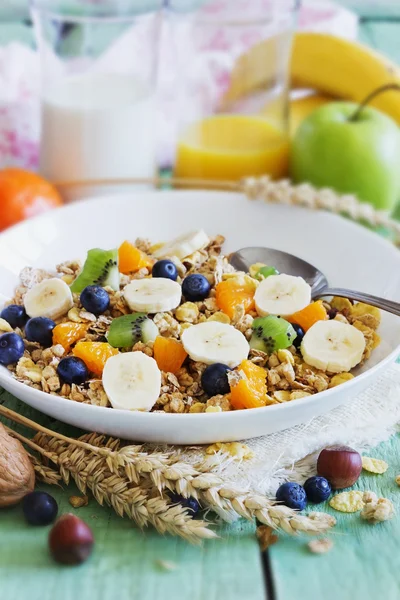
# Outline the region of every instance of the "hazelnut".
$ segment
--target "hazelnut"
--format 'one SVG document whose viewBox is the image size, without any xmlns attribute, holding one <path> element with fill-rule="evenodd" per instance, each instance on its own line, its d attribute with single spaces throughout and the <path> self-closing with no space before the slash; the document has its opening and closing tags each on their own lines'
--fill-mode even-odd
<svg viewBox="0 0 400 600">
<path fill-rule="evenodd" d="M 352 486 L 358 479 L 361 473 L 362 467 L 362 460 L 360 454 L 355 450 L 347 446 L 333 446 L 324 449 L 320 452 L 317 462 L 317 469 L 318 475 L 326 478 L 330 483 L 333 489 L 341 489 Z"/>
</svg>

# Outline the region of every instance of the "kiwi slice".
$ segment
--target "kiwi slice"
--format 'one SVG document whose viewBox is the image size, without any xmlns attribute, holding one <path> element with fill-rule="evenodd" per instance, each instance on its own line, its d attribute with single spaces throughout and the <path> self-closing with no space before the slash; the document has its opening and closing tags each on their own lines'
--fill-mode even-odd
<svg viewBox="0 0 400 600">
<path fill-rule="evenodd" d="M 89 285 L 109 286 L 117 292 L 120 288 L 120 276 L 118 266 L 118 250 L 114 249 L 108 251 L 96 248 L 88 251 L 86 260 L 81 272 L 75 281 L 71 284 L 70 288 L 73 293 L 80 293 Z"/>
<path fill-rule="evenodd" d="M 250 342 L 250 347 L 257 350 L 270 354 L 278 350 L 287 348 L 291 346 L 297 335 L 292 325 L 287 321 L 280 317 L 269 315 L 270 316 L 260 317 L 255 319 L 252 324 L 253 332 Z"/>
<path fill-rule="evenodd" d="M 125 315 L 117 318 L 112 321 L 107 336 L 108 343 L 115 348 L 127 348 L 132 346 L 139 341 L 146 342 L 155 340 L 159 333 L 157 326 L 145 313 L 135 313 L 133 314 Z"/>
</svg>

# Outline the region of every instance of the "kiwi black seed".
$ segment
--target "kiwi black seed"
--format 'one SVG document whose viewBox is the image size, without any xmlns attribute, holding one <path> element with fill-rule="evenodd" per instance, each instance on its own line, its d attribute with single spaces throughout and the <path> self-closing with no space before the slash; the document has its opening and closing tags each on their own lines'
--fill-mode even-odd
<svg viewBox="0 0 400 600">
<path fill-rule="evenodd" d="M 253 325 L 253 333 L 250 342 L 251 348 L 270 354 L 275 351 L 289 347 L 293 342 L 296 337 L 296 333 L 292 325 L 283 318 L 270 315 L 264 317 L 260 317 L 254 320 Z"/>
<path fill-rule="evenodd" d="M 107 338 L 110 345 L 117 348 L 129 348 L 133 346 L 139 341 L 145 342 L 152 341 L 156 338 L 159 333 L 158 329 L 154 322 L 144 313 L 135 313 L 128 315 L 124 315 L 113 320 L 108 331 Z"/>
</svg>

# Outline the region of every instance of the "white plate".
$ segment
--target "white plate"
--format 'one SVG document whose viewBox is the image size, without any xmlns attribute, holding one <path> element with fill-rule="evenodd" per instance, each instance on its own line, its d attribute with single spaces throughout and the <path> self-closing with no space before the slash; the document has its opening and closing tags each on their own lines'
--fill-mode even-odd
<svg viewBox="0 0 400 600">
<path fill-rule="evenodd" d="M 0 294 L 9 299 L 18 280 L 18 273 L 26 265 L 50 268 L 67 259 L 84 258 L 87 250 L 93 247 L 113 248 L 127 238 L 148 237 L 155 241 L 168 239 L 195 227 L 202 227 L 211 234 L 221 233 L 227 237 L 226 250 L 230 251 L 249 245 L 262 245 L 288 251 L 314 264 L 326 273 L 330 284 L 377 294 L 395 300 L 400 300 L 400 253 L 385 240 L 352 222 L 331 214 L 299 208 L 251 202 L 236 193 L 183 192 L 141 192 L 95 199 L 71 205 L 19 225 L 0 235 Z M 128 412 L 82 404 L 34 390 L 14 380 L 5 368 L 0 368 L 0 384 L 17 397 L 33 407 L 59 420 L 90 430 L 139 441 L 165 442 L 179 444 L 197 444 L 244 439 L 278 431 L 309 420 L 349 400 L 373 381 L 375 377 L 400 354 L 400 319 L 385 312 L 380 329 L 382 343 L 354 380 L 316 395 L 281 405 L 257 409 L 211 414 L 172 414 Z"/>
</svg>

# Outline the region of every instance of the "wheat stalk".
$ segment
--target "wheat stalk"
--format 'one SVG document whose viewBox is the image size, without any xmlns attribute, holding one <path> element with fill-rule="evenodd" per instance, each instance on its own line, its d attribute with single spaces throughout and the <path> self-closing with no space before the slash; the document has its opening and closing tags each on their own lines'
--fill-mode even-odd
<svg viewBox="0 0 400 600">
<path fill-rule="evenodd" d="M 141 484 L 149 488 L 155 487 L 160 494 L 167 489 L 187 497 L 191 496 L 199 500 L 202 506 L 217 513 L 222 519 L 229 522 L 238 518 L 238 516 L 251 520 L 257 519 L 262 523 L 276 529 L 280 529 L 292 535 L 301 532 L 313 535 L 325 532 L 335 524 L 335 519 L 324 513 L 313 513 L 307 517 L 285 506 L 279 505 L 267 498 L 250 491 L 227 485 L 222 478 L 211 472 L 203 472 L 207 469 L 212 469 L 212 464 L 208 458 L 200 464 L 198 468 L 177 459 L 178 454 L 169 458 L 174 461 L 171 465 L 157 468 L 153 471 L 138 469 L 134 462 L 142 463 L 144 452 L 133 451 L 133 446 L 118 447 L 120 441 L 110 438 L 104 447 L 114 448 L 105 459 L 104 456 L 93 459 L 99 471 L 105 462 L 111 478 L 127 479 L 131 484 L 137 481 L 130 481 L 130 475 L 133 471 L 136 478 L 139 471 Z M 83 451 L 73 447 L 74 439 L 69 446 L 54 438 L 50 438 L 43 434 L 35 435 L 34 441 L 46 451 L 51 451 L 57 454 L 61 463 L 60 471 L 63 476 L 63 471 L 75 473 L 74 478 L 82 492 L 85 493 L 85 486 L 81 483 L 82 467 L 77 461 Z M 104 437 L 90 434 L 80 439 L 95 446 L 103 442 Z M 151 463 L 144 458 L 144 462 Z"/>
<path fill-rule="evenodd" d="M 78 440 L 65 441 L 40 432 L 31 440 L 7 427 L 8 432 L 47 460 L 51 461 L 59 468 L 59 474 L 39 462 L 37 458 L 32 457 L 35 471 L 41 479 L 50 484 L 58 484 L 61 479 L 67 484 L 73 479 L 80 491 L 85 494 L 88 488 L 100 505 L 106 504 L 111 506 L 120 517 L 126 515 L 141 527 L 152 525 L 162 534 L 168 533 L 179 536 L 193 543 L 198 543 L 202 540 L 218 537 L 216 533 L 209 529 L 205 521 L 193 519 L 181 505 L 173 505 L 159 495 L 155 497 L 151 485 L 134 486 L 126 476 L 121 476 L 110 471 L 107 464 L 107 453 L 119 445 L 119 440 L 109 440 L 105 446 L 95 447 L 102 442 L 103 437 L 96 434 L 89 434 Z M 99 450 L 106 451 L 99 454 Z M 59 435 L 54 432 L 54 437 Z M 15 420 L 19 420 L 18 414 Z"/>
<path fill-rule="evenodd" d="M 145 453 L 140 446 L 120 446 L 120 440 L 111 438 L 105 442 L 105 435 L 87 434 L 76 440 L 45 428 L 5 407 L 0 407 L 0 413 L 39 431 L 32 441 L 14 432 L 16 437 L 37 452 L 57 465 L 62 478 L 67 484 L 72 477 L 83 494 L 88 487 L 100 504 L 107 503 L 122 517 L 125 513 L 142 527 L 152 523 L 162 534 L 167 531 L 193 541 L 208 537 L 215 537 L 215 533 L 207 529 L 205 522 L 192 520 L 180 506 L 171 506 L 161 495 L 165 488 L 187 497 L 191 496 L 198 499 L 203 507 L 216 512 L 223 520 L 232 521 L 239 516 L 251 520 L 258 519 L 261 523 L 293 535 L 299 532 L 314 534 L 324 533 L 335 524 L 335 519 L 324 513 L 316 513 L 306 516 L 251 491 L 241 489 L 229 484 L 213 472 L 214 464 L 210 456 L 195 466 L 180 460 L 181 454 L 177 451 Z"/>
</svg>

